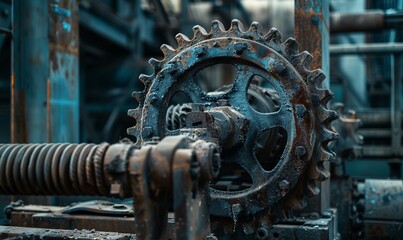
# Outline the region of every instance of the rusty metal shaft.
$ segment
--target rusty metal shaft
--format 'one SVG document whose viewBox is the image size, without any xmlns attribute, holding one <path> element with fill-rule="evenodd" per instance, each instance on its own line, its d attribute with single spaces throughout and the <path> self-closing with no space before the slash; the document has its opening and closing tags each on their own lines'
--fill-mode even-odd
<svg viewBox="0 0 403 240">
<path fill-rule="evenodd" d="M 103 143 L 98 145 L 94 144 L 0 144 L 0 194 L 27 195 L 93 195 L 110 196 L 110 185 L 108 185 L 108 174 L 105 175 L 104 160 L 110 145 L 106 143 Z M 125 150 L 133 149 L 133 145 L 127 144 L 114 144 Z"/>
</svg>

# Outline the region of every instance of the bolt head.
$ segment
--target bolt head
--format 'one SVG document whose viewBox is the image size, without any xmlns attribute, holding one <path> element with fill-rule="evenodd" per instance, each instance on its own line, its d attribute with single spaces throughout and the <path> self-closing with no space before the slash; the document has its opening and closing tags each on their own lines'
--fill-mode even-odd
<svg viewBox="0 0 403 240">
<path fill-rule="evenodd" d="M 279 184 L 280 189 L 285 190 L 289 189 L 290 185 L 290 183 L 286 180 L 282 180 Z"/>
<path fill-rule="evenodd" d="M 306 154 L 306 150 L 305 147 L 301 146 L 297 146 L 295 150 L 296 155 L 299 157 L 301 157 Z"/>
</svg>

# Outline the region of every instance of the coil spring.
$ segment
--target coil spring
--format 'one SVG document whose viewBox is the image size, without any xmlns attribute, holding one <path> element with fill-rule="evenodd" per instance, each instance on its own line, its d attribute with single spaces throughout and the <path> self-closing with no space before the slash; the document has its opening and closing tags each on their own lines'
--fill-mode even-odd
<svg viewBox="0 0 403 240">
<path fill-rule="evenodd" d="M 108 191 L 104 181 L 103 164 L 103 157 L 109 145 L 106 142 L 98 145 L 92 144 L 0 144 L 0 194 L 42 195 L 99 195 L 106 196 Z"/>
<path fill-rule="evenodd" d="M 186 117 L 188 112 L 191 112 L 191 106 L 188 104 L 180 104 L 176 105 L 171 105 L 168 109 L 166 115 L 166 126 L 168 130 L 175 130 L 183 128 L 186 126 Z"/>
</svg>

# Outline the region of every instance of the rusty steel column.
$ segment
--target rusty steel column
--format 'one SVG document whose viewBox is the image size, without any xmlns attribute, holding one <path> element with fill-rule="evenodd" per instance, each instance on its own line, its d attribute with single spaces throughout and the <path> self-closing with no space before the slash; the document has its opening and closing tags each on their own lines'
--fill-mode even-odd
<svg viewBox="0 0 403 240">
<path fill-rule="evenodd" d="M 321 68 L 327 77 L 324 82 L 324 85 L 329 88 L 329 42 L 329 0 L 295 0 L 295 37 L 299 44 L 299 50 L 306 50 L 311 53 L 313 57 L 312 68 L 313 69 Z M 308 201 L 308 208 L 313 211 L 320 213 L 330 207 L 330 183 L 328 179 L 327 181 L 322 182 L 320 187 L 321 193 Z"/>
<path fill-rule="evenodd" d="M 12 5 L 13 11 L 13 37 L 12 48 L 11 105 L 11 134 L 13 143 L 40 142 L 46 142 L 46 91 L 48 56 L 48 39 L 47 35 L 48 13 L 47 9 L 42 7 L 47 5 L 47 0 L 30 1 L 18 0 L 14 0 Z"/>
<path fill-rule="evenodd" d="M 34 1 L 14 0 L 13 5 L 13 31 L 12 89 L 12 105 L 11 128 L 12 142 L 16 143 L 37 142 L 78 142 L 79 132 L 79 118 L 78 49 L 78 5 L 77 0 L 42 0 Z"/>
<path fill-rule="evenodd" d="M 325 84 L 329 87 L 329 0 L 295 0 L 295 37 L 301 50 L 306 50 L 311 53 L 314 58 L 312 65 L 312 69 L 321 68 L 328 78 L 325 80 Z"/>
</svg>

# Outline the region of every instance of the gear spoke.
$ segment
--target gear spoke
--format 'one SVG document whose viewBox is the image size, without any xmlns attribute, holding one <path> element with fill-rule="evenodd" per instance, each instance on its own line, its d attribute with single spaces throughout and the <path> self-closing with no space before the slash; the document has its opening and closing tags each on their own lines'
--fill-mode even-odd
<svg viewBox="0 0 403 240">
<path fill-rule="evenodd" d="M 256 158 L 253 154 L 249 154 L 253 151 L 254 146 L 253 146 L 252 142 L 249 142 L 246 144 L 241 148 L 237 151 L 232 154 L 225 159 L 224 159 L 223 163 L 227 162 L 233 162 L 238 164 L 244 168 L 249 175 L 250 175 L 252 179 L 254 184 L 258 185 L 262 180 L 265 176 L 267 174 L 261 166 L 257 159 Z"/>
<path fill-rule="evenodd" d="M 255 111 L 254 109 L 250 108 L 249 114 L 252 118 L 250 120 L 257 124 L 256 128 L 257 128 L 259 132 L 265 131 L 265 130 L 277 127 L 280 127 L 284 129 L 291 129 L 293 118 L 292 110 L 282 107 L 279 111 L 271 113 L 260 113 Z"/>
<path fill-rule="evenodd" d="M 183 84 L 180 85 L 179 90 L 186 94 L 190 99 L 191 99 L 192 103 L 200 103 L 204 102 L 203 98 L 205 94 L 202 89 L 198 86 L 194 80 L 190 80 L 192 81 L 188 81 Z"/>
<path fill-rule="evenodd" d="M 237 71 L 238 69 L 237 75 L 234 81 L 233 90 L 233 92 L 246 96 L 247 90 L 250 82 L 253 76 L 258 74 L 262 74 L 262 71 L 260 71 L 254 67 L 248 65 L 240 64 L 236 64 Z"/>
</svg>

